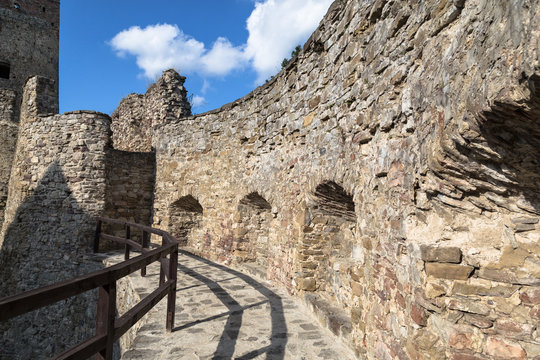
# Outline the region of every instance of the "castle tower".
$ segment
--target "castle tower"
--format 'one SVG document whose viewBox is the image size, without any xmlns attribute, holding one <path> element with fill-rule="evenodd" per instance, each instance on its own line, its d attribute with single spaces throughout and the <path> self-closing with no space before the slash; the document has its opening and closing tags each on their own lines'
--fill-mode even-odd
<svg viewBox="0 0 540 360">
<path fill-rule="evenodd" d="M 22 90 L 27 79 L 32 76 L 39 75 L 54 80 L 56 84 L 56 104 L 58 104 L 58 77 L 60 0 L 0 0 L 0 224 L 3 220 L 4 210 L 7 197 L 7 189 L 13 156 L 15 149 L 22 97 Z"/>
</svg>

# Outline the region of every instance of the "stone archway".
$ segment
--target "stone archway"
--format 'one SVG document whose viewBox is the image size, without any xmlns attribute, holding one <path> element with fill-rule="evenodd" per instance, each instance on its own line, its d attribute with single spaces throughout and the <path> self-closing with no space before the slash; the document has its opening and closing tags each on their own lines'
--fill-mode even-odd
<svg viewBox="0 0 540 360">
<path fill-rule="evenodd" d="M 176 237 L 180 244 L 184 246 L 188 244 L 188 240 L 192 229 L 199 226 L 203 215 L 203 209 L 200 203 L 191 195 L 187 195 L 180 198 L 171 204 L 169 208 L 169 232 Z"/>
<path fill-rule="evenodd" d="M 240 200 L 237 210 L 237 214 L 238 226 L 236 230 L 236 235 L 235 258 L 237 262 L 250 262 L 265 268 L 268 266 L 268 240 L 269 228 L 272 216 L 271 211 L 271 206 L 261 195 L 256 192 L 252 192 Z"/>
<path fill-rule="evenodd" d="M 310 195 L 307 207 L 303 238 L 299 248 L 299 259 L 302 271 L 298 284 L 301 291 L 318 292 L 325 297 L 343 304 L 350 303 L 351 294 L 349 276 L 350 269 L 354 264 L 352 256 L 353 246 L 355 242 L 354 235 L 356 223 L 355 205 L 352 196 L 345 191 L 341 186 L 331 181 L 327 181 L 318 185 Z"/>
</svg>

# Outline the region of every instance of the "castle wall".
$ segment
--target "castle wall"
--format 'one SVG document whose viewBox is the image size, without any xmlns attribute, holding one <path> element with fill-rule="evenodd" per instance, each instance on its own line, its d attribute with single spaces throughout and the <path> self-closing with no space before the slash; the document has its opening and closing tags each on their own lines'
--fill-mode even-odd
<svg viewBox="0 0 540 360">
<path fill-rule="evenodd" d="M 155 153 L 145 153 L 127 152 L 114 149 L 108 149 L 106 153 L 106 199 L 104 216 L 116 219 L 126 220 L 132 222 L 149 226 L 152 224 L 152 215 L 153 195 L 155 171 Z M 109 234 L 114 234 L 120 236 L 125 236 L 125 228 L 111 225 L 107 225 L 105 231 Z M 141 234 L 135 232 L 131 235 L 134 240 L 141 240 Z"/>
<path fill-rule="evenodd" d="M 113 147 L 118 150 L 134 152 L 152 152 L 152 147 L 151 141 L 154 127 L 172 119 L 181 118 L 191 115 L 191 107 L 187 99 L 187 91 L 184 87 L 185 78 L 174 71 L 166 71 L 160 79 L 148 89 L 144 95 L 138 94 L 131 94 L 122 100 L 112 116 L 112 135 Z"/>
<path fill-rule="evenodd" d="M 34 75 L 40 75 L 55 80 L 55 93 L 58 93 L 59 16 L 60 8 L 60 0 L 0 0 L 0 126 L 2 130 L 0 134 L 0 158 L 2 165 L 0 169 L 0 223 L 2 223 L 12 158 L 14 154 L 22 97 L 22 90 L 28 78 Z M 54 113 L 58 112 L 58 99 L 56 95 L 56 109 Z"/>
<path fill-rule="evenodd" d="M 235 265 L 245 260 L 242 244 L 250 228 L 266 226 L 256 232 L 267 235 L 267 277 L 306 299 L 329 328 L 369 359 L 474 359 L 488 357 L 532 359 L 540 353 L 539 312 L 540 291 L 539 170 L 537 153 L 540 143 L 540 32 L 539 1 L 376 1 L 336 1 L 297 59 L 269 83 L 241 99 L 218 110 L 193 117 L 172 119 L 154 129 L 152 143 L 156 150 L 156 182 L 153 225 L 173 230 L 178 205 L 186 199 L 202 208 L 187 236 L 187 245 L 207 257 Z M 271 205 L 269 220 L 247 223 L 239 205 L 243 197 L 255 192 Z"/>
<path fill-rule="evenodd" d="M 17 136 L 18 125 L 14 120 L 15 112 L 15 106 L 16 94 L 13 90 L 7 89 L 0 89 L 0 184 L 5 184 L 0 186 L 0 223 L 3 223 L 4 214 L 8 193 L 7 184 L 8 184 Z"/>
<path fill-rule="evenodd" d="M 34 77 L 29 80 L 25 89 L 19 133 L 13 168 L 10 179 L 9 194 L 0 244 L 0 298 L 61 281 L 99 269 L 100 265 L 90 261 L 91 245 L 95 229 L 95 216 L 102 215 L 105 209 L 106 183 L 106 150 L 110 140 L 110 118 L 106 115 L 93 112 L 74 112 L 61 115 L 51 115 L 57 108 L 55 82 L 41 77 Z M 91 292 L 18 317 L 0 325 L 0 358 L 18 359 L 49 358 L 93 335 L 95 320 L 95 294 Z"/>
</svg>

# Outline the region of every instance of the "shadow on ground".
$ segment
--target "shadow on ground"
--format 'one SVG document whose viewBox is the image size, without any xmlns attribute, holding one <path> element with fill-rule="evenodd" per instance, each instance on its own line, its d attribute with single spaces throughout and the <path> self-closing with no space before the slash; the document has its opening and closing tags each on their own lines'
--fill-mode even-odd
<svg viewBox="0 0 540 360">
<path fill-rule="evenodd" d="M 179 263 L 179 270 L 206 285 L 221 302 L 227 307 L 228 311 L 224 313 L 199 320 L 176 327 L 173 331 L 179 331 L 204 322 L 211 321 L 226 316 L 228 317 L 216 350 L 212 359 L 232 359 L 242 323 L 244 311 L 266 303 L 270 304 L 271 332 L 269 345 L 249 352 L 234 359 L 243 360 L 252 359 L 266 353 L 266 358 L 274 360 L 283 359 L 287 342 L 287 326 L 285 320 L 283 305 L 281 297 L 261 283 L 246 275 L 234 270 L 197 256 L 180 249 L 181 254 L 196 260 L 214 268 L 232 275 L 232 278 L 219 281 L 221 282 L 236 278 L 240 279 L 264 296 L 267 300 L 245 306 L 241 306 L 219 283 L 196 271 L 197 266 L 189 268 Z"/>
</svg>

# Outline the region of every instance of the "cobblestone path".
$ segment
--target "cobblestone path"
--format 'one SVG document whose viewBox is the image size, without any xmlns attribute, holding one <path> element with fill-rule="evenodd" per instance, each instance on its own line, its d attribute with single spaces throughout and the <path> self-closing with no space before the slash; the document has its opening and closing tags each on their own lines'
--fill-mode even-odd
<svg viewBox="0 0 540 360">
<path fill-rule="evenodd" d="M 179 257 L 178 288 L 175 328 L 172 333 L 165 332 L 165 318 L 166 300 L 162 300 L 149 314 L 147 321 L 140 329 L 130 349 L 124 353 L 122 359 L 257 359 L 337 359 L 341 360 L 356 359 L 351 351 L 336 340 L 335 336 L 318 324 L 295 299 L 261 281 L 231 269 L 186 253 L 181 253 Z M 157 282 L 157 267 L 150 267 L 146 279 L 134 274 L 135 285 L 138 291 L 150 292 Z"/>
</svg>

